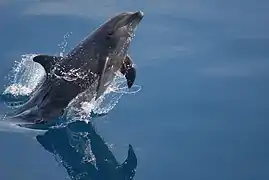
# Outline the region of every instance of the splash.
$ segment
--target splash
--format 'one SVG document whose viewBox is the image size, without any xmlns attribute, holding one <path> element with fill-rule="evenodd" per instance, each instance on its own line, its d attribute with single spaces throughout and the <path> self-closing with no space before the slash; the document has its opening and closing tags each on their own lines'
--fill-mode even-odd
<svg viewBox="0 0 269 180">
<path fill-rule="evenodd" d="M 63 121 L 58 121 L 60 122 L 54 128 L 65 126 L 71 122 L 79 120 L 88 121 L 92 117 L 105 115 L 114 108 L 124 94 L 134 94 L 140 91 L 141 87 L 137 85 L 133 85 L 133 87 L 129 90 L 126 85 L 126 81 L 123 75 L 119 73 L 114 79 L 103 95 L 99 97 L 96 101 L 90 95 L 93 93 L 88 90 L 80 94 L 75 98 L 71 101 L 64 115 Z M 8 78 L 9 82 L 7 86 L 1 96 L 1 98 L 9 108 L 17 108 L 25 103 L 29 98 L 38 86 L 43 82 L 45 75 L 45 71 L 41 65 L 33 61 L 33 59 L 37 54 L 26 54 L 21 56 L 21 61 L 15 61 L 15 64 Z M 68 32 L 64 37 L 64 41 L 59 45 L 61 49 L 60 56 L 64 56 L 65 51 L 67 44 L 67 38 L 71 35 Z"/>
<path fill-rule="evenodd" d="M 62 50 L 61 51 L 59 55 L 62 57 L 63 57 L 66 51 L 66 48 L 68 44 L 68 39 L 72 34 L 72 32 L 67 32 L 64 36 L 64 37 L 63 41 L 59 44 L 58 43 L 58 47 Z"/>
<path fill-rule="evenodd" d="M 15 108 L 21 105 L 27 101 L 31 94 L 43 80 L 45 76 L 45 72 L 43 68 L 40 64 L 36 63 L 34 63 L 32 59 L 38 54 L 26 54 L 21 56 L 21 60 L 19 61 L 15 61 L 15 64 L 10 73 L 8 76 L 9 83 L 7 87 L 5 89 L 1 96 L 1 98 L 7 105 L 9 107 Z"/>
<path fill-rule="evenodd" d="M 64 117 L 61 122 L 60 120 L 58 125 L 57 125 L 52 128 L 59 128 L 64 127 L 70 123 L 76 121 L 84 121 L 88 122 L 92 117 L 104 116 L 116 106 L 121 98 L 124 94 L 134 94 L 140 91 L 141 87 L 137 85 L 135 85 L 129 90 L 127 86 L 126 85 L 126 81 L 124 76 L 120 74 L 116 74 L 118 75 L 115 77 L 110 85 L 104 93 L 96 101 L 94 97 L 94 96 L 90 90 L 87 90 L 80 94 L 70 102 L 64 115 Z"/>
</svg>

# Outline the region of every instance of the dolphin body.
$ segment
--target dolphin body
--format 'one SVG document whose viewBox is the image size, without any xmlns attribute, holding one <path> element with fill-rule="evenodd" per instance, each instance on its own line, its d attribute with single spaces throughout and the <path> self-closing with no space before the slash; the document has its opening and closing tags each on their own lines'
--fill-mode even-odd
<svg viewBox="0 0 269 180">
<path fill-rule="evenodd" d="M 90 89 L 92 98 L 96 99 L 102 95 L 109 85 L 115 76 L 117 71 L 120 71 L 126 78 L 128 88 L 131 88 L 136 78 L 136 71 L 132 59 L 128 53 L 128 49 L 137 26 L 144 16 L 143 12 L 140 11 L 136 12 L 124 12 L 115 16 L 107 21 L 91 34 L 83 40 L 70 52 L 66 56 L 61 57 L 46 55 L 38 55 L 33 58 L 33 61 L 42 65 L 46 72 L 46 76 L 41 84 L 34 92 L 29 100 L 22 106 L 14 111 L 10 116 L 23 122 L 38 124 L 44 124 L 49 122 L 50 120 L 61 116 L 71 100 L 75 98 L 79 94 Z"/>
</svg>

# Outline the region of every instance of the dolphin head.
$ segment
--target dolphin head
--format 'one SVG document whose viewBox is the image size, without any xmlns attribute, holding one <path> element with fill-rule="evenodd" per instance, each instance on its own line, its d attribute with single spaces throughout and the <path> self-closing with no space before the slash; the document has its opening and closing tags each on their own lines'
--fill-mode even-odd
<svg viewBox="0 0 269 180">
<path fill-rule="evenodd" d="M 133 84 L 136 76 L 136 71 L 133 65 L 132 59 L 128 54 L 128 49 L 132 40 L 134 36 L 135 31 L 138 25 L 142 19 L 144 14 L 141 10 L 136 12 L 126 12 L 119 14 L 114 17 L 110 19 L 98 28 L 93 36 L 93 43 L 95 47 L 96 59 L 99 65 L 98 68 L 98 73 L 100 76 L 97 89 L 97 98 L 103 93 L 113 79 L 115 72 L 119 71 L 124 74 L 127 80 L 127 84 L 130 89 Z"/>
<path fill-rule="evenodd" d="M 128 48 L 132 39 L 134 35 L 134 33 L 138 25 L 142 19 L 144 15 L 145 14 L 141 11 L 136 11 L 138 12 L 126 12 L 119 14 L 114 17 L 110 19 L 105 23 L 97 30 L 99 42 L 102 46 L 106 46 L 106 48 L 101 49 L 105 49 L 109 52 L 106 52 L 111 56 L 119 56 L 124 57 L 127 53 Z"/>
</svg>

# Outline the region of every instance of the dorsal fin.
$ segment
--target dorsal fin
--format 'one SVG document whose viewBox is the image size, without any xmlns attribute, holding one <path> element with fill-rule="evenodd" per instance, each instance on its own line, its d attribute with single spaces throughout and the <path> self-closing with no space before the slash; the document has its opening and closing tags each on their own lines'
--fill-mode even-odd
<svg viewBox="0 0 269 180">
<path fill-rule="evenodd" d="M 42 65 L 46 72 L 47 73 L 49 73 L 51 69 L 62 57 L 53 56 L 47 55 L 37 55 L 39 56 L 35 56 L 33 59 L 33 61 L 38 63 Z"/>
<path fill-rule="evenodd" d="M 137 158 L 132 146 L 129 143 L 128 155 L 126 159 L 122 164 L 117 167 L 117 169 L 121 172 L 119 173 L 124 174 L 125 179 L 131 179 L 129 180 L 133 179 L 134 176 L 136 171 L 137 165 Z"/>
</svg>

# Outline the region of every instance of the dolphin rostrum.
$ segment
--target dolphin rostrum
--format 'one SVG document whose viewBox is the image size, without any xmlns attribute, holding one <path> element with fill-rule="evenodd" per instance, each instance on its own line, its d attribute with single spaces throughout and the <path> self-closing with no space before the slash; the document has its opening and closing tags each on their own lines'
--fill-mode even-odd
<svg viewBox="0 0 269 180">
<path fill-rule="evenodd" d="M 12 113 L 12 117 L 21 119 L 24 121 L 38 124 L 41 123 L 45 123 L 49 120 L 61 116 L 71 100 L 84 91 L 89 89 L 94 93 L 92 98 L 96 99 L 102 95 L 109 85 L 115 76 L 115 72 L 119 71 L 126 77 L 128 88 L 131 88 L 136 78 L 136 70 L 132 59 L 128 53 L 128 49 L 137 26 L 144 16 L 143 12 L 139 11 L 137 12 L 125 12 L 117 15 L 103 24 L 96 30 L 79 43 L 74 49 L 65 56 L 61 57 L 46 55 L 38 55 L 33 58 L 33 61 L 42 65 L 46 72 L 45 80 L 42 83 L 34 92 L 30 99 L 21 107 Z"/>
</svg>

